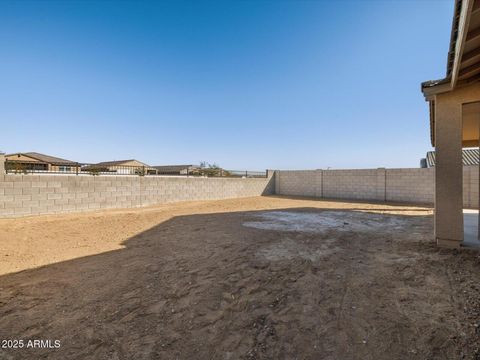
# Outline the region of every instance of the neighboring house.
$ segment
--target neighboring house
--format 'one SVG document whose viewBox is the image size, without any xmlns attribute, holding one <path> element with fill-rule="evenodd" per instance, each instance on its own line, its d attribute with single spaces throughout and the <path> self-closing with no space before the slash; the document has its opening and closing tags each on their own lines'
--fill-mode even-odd
<svg viewBox="0 0 480 360">
<path fill-rule="evenodd" d="M 479 166 L 479 149 L 463 149 L 462 154 L 462 162 L 463 166 Z M 426 158 L 421 159 L 421 167 L 426 167 L 430 168 L 435 166 L 435 151 L 430 151 L 426 153 Z"/>
<path fill-rule="evenodd" d="M 72 161 L 56 157 L 35 152 L 27 152 L 25 153 L 14 153 L 5 155 L 6 160 L 5 165 L 6 170 L 12 172 L 53 172 L 70 173 L 79 171 L 80 167 L 79 163 Z"/>
<path fill-rule="evenodd" d="M 114 173 L 127 175 L 136 174 L 138 175 L 143 174 L 156 174 L 156 169 L 144 163 L 134 159 L 129 160 L 107 161 L 82 167 L 82 171 L 104 173 Z"/>
<path fill-rule="evenodd" d="M 199 166 L 193 165 L 167 165 L 163 166 L 153 166 L 154 169 L 156 169 L 158 175 L 187 175 L 193 171 L 199 168 Z"/>
</svg>

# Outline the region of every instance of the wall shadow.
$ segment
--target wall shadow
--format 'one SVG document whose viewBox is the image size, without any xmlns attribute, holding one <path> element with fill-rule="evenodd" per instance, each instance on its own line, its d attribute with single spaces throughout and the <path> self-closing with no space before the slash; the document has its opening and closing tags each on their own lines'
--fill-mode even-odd
<svg viewBox="0 0 480 360">
<path fill-rule="evenodd" d="M 397 202 L 388 201 L 372 200 L 353 199 L 337 198 L 325 198 L 305 196 L 283 195 L 270 195 L 270 197 L 274 198 L 296 200 L 306 200 L 323 202 L 330 203 L 358 204 L 371 204 L 384 205 L 394 207 L 411 207 L 403 211 L 424 211 L 426 209 L 434 209 L 434 205 L 427 203 L 419 203 Z M 392 210 L 391 208 L 386 208 L 385 211 Z M 365 210 L 373 210 L 368 208 Z M 397 211 L 401 211 L 403 210 L 394 210 Z"/>
<path fill-rule="evenodd" d="M 264 189 L 261 194 L 262 196 L 273 195 L 274 195 L 275 191 L 276 174 L 274 173 L 270 175 L 269 174 L 267 170 L 267 178 L 268 180 L 266 185 Z"/>
</svg>

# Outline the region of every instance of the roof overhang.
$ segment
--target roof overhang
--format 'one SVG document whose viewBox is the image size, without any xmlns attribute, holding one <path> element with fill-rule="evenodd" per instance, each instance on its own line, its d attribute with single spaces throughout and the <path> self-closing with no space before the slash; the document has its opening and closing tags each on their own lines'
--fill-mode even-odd
<svg viewBox="0 0 480 360">
<path fill-rule="evenodd" d="M 422 92 L 429 101 L 433 95 L 450 91 L 455 88 L 459 80 L 465 80 L 473 73 L 477 74 L 480 73 L 480 62 L 477 67 L 479 71 L 475 71 L 467 68 L 470 63 L 466 64 L 469 59 L 476 57 L 480 61 L 480 51 L 475 57 L 475 53 L 470 53 L 469 57 L 466 61 L 463 55 L 468 43 L 472 43 L 480 38 L 480 1 L 472 0 L 455 0 L 455 5 L 447 64 L 447 73 L 444 79 L 427 81 L 422 83 Z M 475 21 L 470 24 L 473 17 L 475 17 Z M 480 41 L 472 45 L 480 45 Z"/>
<path fill-rule="evenodd" d="M 436 95 L 452 91 L 457 88 L 470 85 L 472 83 L 480 80 L 480 0 L 455 0 L 455 4 L 449 50 L 447 61 L 447 73 L 445 78 L 438 80 L 428 81 L 421 83 L 421 88 L 426 100 L 430 102 L 430 114 L 431 136 L 432 145 L 435 144 L 434 132 L 435 118 L 435 99 Z"/>
<path fill-rule="evenodd" d="M 34 162 L 41 164 L 48 164 L 58 166 L 78 166 L 78 163 L 68 160 L 58 158 L 50 157 L 47 159 L 27 153 L 14 153 L 10 154 L 6 154 L 5 157 L 10 161 L 18 161 L 14 159 L 8 159 L 15 156 L 20 157 L 26 157 L 30 159 Z M 30 160 L 27 161 L 30 162 Z M 20 162 L 22 161 L 21 159 Z"/>
</svg>

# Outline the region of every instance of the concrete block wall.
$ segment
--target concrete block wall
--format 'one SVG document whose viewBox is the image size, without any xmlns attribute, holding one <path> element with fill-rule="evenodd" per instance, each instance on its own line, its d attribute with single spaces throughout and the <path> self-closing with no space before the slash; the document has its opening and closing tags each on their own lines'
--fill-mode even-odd
<svg viewBox="0 0 480 360">
<path fill-rule="evenodd" d="M 385 200 L 385 169 L 360 169 L 358 170 L 319 170 L 323 175 L 323 186 L 322 197 L 328 198 L 353 199 Z"/>
<path fill-rule="evenodd" d="M 385 169 L 330 170 L 270 171 L 267 179 L 258 179 L 161 177 L 66 175 L 18 175 L 12 174 L 0 175 L 0 218 L 85 211 L 96 209 L 137 207 L 176 201 L 224 199 L 273 194 L 307 196 L 313 197 L 403 202 L 425 204 L 432 204 L 434 200 L 434 169 Z M 479 172 L 476 166 L 463 168 L 463 185 L 464 207 L 469 208 L 479 208 Z"/>
<path fill-rule="evenodd" d="M 0 218 L 17 217 L 31 215 L 77 212 L 97 209 L 116 208 L 130 208 L 176 201 L 222 199 L 255 196 L 273 194 L 275 189 L 273 172 L 269 172 L 268 178 L 202 178 L 130 176 L 52 175 L 29 175 L 12 174 L 0 175 Z"/>
<path fill-rule="evenodd" d="M 288 195 L 311 196 L 323 198 L 353 199 L 401 202 L 425 204 L 434 204 L 434 179 L 435 173 L 433 168 L 420 168 L 388 169 L 380 168 L 375 169 L 338 170 L 277 171 L 276 193 L 280 195 Z M 464 206 L 468 208 L 478 208 L 479 182 L 478 166 L 468 166 L 463 169 L 463 184 Z"/>
<path fill-rule="evenodd" d="M 403 169 L 386 169 L 386 201 L 403 202 L 433 204 L 434 200 L 434 168 L 407 168 Z"/>
<path fill-rule="evenodd" d="M 385 200 L 386 192 L 385 194 L 386 169 L 360 169 L 358 170 L 313 170 L 291 171 L 277 171 L 276 180 L 276 193 L 282 195 L 312 196 L 322 198 L 354 199 L 375 200 Z"/>
<path fill-rule="evenodd" d="M 321 188 L 321 174 L 317 176 L 317 171 L 313 170 L 284 171 L 283 171 L 277 171 L 276 178 L 276 193 L 284 195 L 311 196 L 318 196 L 318 189 Z"/>
</svg>

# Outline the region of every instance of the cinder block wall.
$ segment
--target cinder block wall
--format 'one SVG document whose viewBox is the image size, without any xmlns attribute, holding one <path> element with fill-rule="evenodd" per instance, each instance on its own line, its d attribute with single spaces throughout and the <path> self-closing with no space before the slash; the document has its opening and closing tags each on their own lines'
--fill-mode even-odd
<svg viewBox="0 0 480 360">
<path fill-rule="evenodd" d="M 434 168 L 411 168 L 409 169 L 386 169 L 386 197 L 387 201 L 433 204 L 434 200 Z"/>
<path fill-rule="evenodd" d="M 95 209 L 138 207 L 169 202 L 195 200 L 210 200 L 274 194 L 306 196 L 324 198 L 353 199 L 431 204 L 434 200 L 434 169 L 382 169 L 333 170 L 270 171 L 267 179 L 206 178 L 115 176 L 35 175 L 0 175 L 0 218 L 85 211 Z M 469 208 L 479 208 L 479 176 L 478 167 L 470 166 L 463 169 L 463 185 L 464 207 Z"/>
<path fill-rule="evenodd" d="M 118 208 L 130 208 L 176 201 L 222 199 L 255 196 L 273 194 L 275 190 L 275 180 L 274 173 L 270 171 L 268 178 L 205 178 L 118 176 L 64 175 L 16 175 L 12 174 L 0 175 L 0 218 L 85 211 L 95 209 Z"/>
<path fill-rule="evenodd" d="M 356 170 L 326 170 L 320 171 L 323 175 L 323 186 L 322 197 L 329 198 L 356 199 L 384 200 L 385 196 L 385 169 L 376 169 L 372 170 L 368 169 L 360 169 Z"/>
<path fill-rule="evenodd" d="M 282 171 L 277 171 L 276 194 L 283 195 L 313 196 L 323 198 L 355 199 L 402 202 L 425 204 L 434 204 L 434 169 L 415 168 L 395 169 L 381 169 L 334 170 Z M 478 167 L 474 166 L 464 167 L 463 185 L 464 203 L 465 208 L 478 208 L 479 180 Z"/>
<path fill-rule="evenodd" d="M 284 195 L 311 196 L 318 196 L 317 191 L 319 187 L 317 180 L 317 170 L 309 170 L 287 171 L 282 170 L 277 172 L 276 177 L 276 193 Z"/>
</svg>

